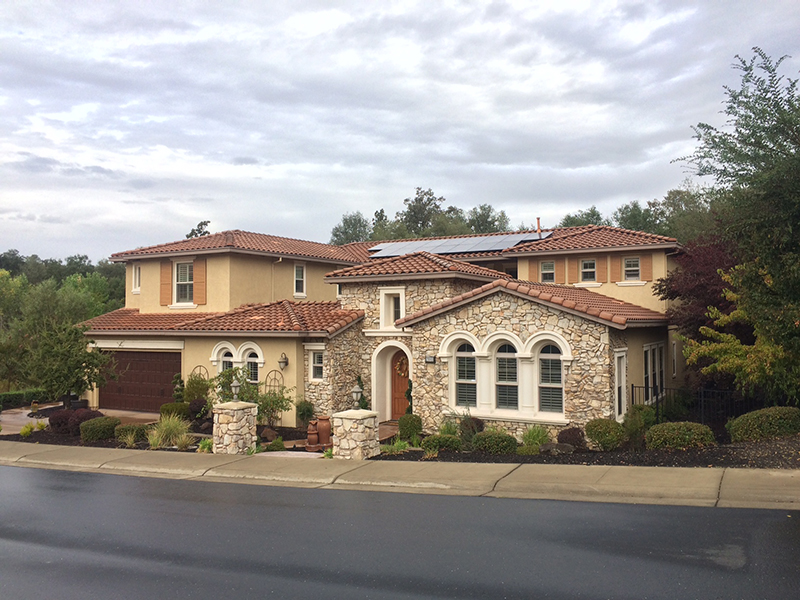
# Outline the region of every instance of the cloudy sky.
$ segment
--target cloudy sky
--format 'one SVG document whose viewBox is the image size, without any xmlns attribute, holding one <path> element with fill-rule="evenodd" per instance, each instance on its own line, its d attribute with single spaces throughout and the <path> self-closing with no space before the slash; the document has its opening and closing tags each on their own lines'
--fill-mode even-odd
<svg viewBox="0 0 800 600">
<path fill-rule="evenodd" d="M 723 84 L 738 85 L 738 73 L 730 68 L 737 53 L 748 57 L 756 44 L 772 56 L 792 55 L 783 72 L 795 77 L 800 69 L 800 3 L 795 0 L 646 1 L 348 2 L 212 2 L 5 0 L 0 6 L 0 247 L 50 258 L 82 253 L 97 261 L 115 251 L 180 239 L 200 220 L 211 220 L 210 230 L 241 229 L 326 242 L 344 212 L 360 211 L 369 217 L 382 206 L 392 216 L 419 185 L 465 209 L 484 202 L 506 211 L 513 222 L 555 224 L 565 213 L 595 205 L 608 215 L 621 203 L 660 197 L 687 177 L 684 166 L 670 162 L 694 148 L 691 126 L 701 121 L 722 125 Z"/>
</svg>

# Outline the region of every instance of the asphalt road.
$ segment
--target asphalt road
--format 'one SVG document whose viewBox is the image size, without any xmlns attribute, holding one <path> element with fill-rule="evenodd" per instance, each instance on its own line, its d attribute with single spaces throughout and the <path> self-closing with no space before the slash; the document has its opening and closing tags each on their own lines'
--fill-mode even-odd
<svg viewBox="0 0 800 600">
<path fill-rule="evenodd" d="M 10 467 L 0 467 L 0 599 L 29 599 L 274 598 L 305 599 L 366 598 L 566 598 L 570 599 L 797 598 L 800 585 L 800 512 L 626 505 L 339 491 L 223 484 Z"/>
</svg>

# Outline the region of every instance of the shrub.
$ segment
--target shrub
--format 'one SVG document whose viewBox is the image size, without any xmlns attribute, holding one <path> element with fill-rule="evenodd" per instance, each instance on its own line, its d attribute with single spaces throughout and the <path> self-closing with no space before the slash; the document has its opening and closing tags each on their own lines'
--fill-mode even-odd
<svg viewBox="0 0 800 600">
<path fill-rule="evenodd" d="M 207 413 L 207 399 L 195 399 L 190 401 L 188 405 L 189 409 L 189 418 L 193 420 L 203 418 Z"/>
<path fill-rule="evenodd" d="M 460 420 L 459 425 L 459 433 L 462 441 L 465 447 L 471 448 L 474 435 L 484 430 L 484 423 L 481 419 L 467 415 Z"/>
<path fill-rule="evenodd" d="M 524 446 L 534 446 L 538 449 L 539 446 L 550 441 L 550 436 L 547 429 L 539 425 L 534 425 L 528 429 L 523 433 L 522 440 Z"/>
<path fill-rule="evenodd" d="M 34 429 L 34 424 L 32 423 L 27 423 L 27 424 L 21 427 L 20 434 L 23 438 L 27 438 L 28 437 L 33 433 Z"/>
<path fill-rule="evenodd" d="M 47 425 L 42 421 L 37 421 L 36 425 L 35 427 L 36 431 L 41 431 L 46 429 Z"/>
<path fill-rule="evenodd" d="M 642 418 L 645 430 L 647 430 L 656 424 L 656 412 L 653 406 L 645 404 L 637 404 L 629 407 L 628 412 L 626 415 L 632 412 L 634 413 L 638 413 Z"/>
<path fill-rule="evenodd" d="M 586 442 L 584 433 L 582 429 L 578 427 L 570 427 L 560 430 L 557 436 L 557 442 L 571 445 L 575 448 L 581 450 L 586 450 Z"/>
<path fill-rule="evenodd" d="M 472 441 L 474 449 L 491 454 L 515 454 L 517 449 L 517 441 L 513 436 L 503 432 L 495 431 L 483 431 L 475 434 Z"/>
<path fill-rule="evenodd" d="M 113 417 L 99 417 L 82 422 L 79 426 L 81 441 L 87 443 L 114 438 L 115 434 L 115 430 L 120 424 L 120 419 Z"/>
<path fill-rule="evenodd" d="M 310 401 L 302 399 L 296 402 L 296 415 L 301 424 L 304 429 L 307 429 L 308 425 L 315 415 L 315 405 Z"/>
<path fill-rule="evenodd" d="M 190 406 L 188 403 L 180 402 L 175 402 L 171 403 L 166 403 L 160 406 L 160 413 L 162 417 L 175 415 L 187 420 L 191 419 L 190 414 Z"/>
<path fill-rule="evenodd" d="M 98 417 L 103 417 L 104 415 L 99 411 L 87 409 L 78 409 L 69 417 L 69 434 L 78 437 L 80 434 L 80 427 L 82 423 Z"/>
<path fill-rule="evenodd" d="M 8 409 L 19 408 L 30 405 L 34 402 L 45 403 L 48 399 L 44 390 L 37 388 L 0 393 L 0 409 Z"/>
<path fill-rule="evenodd" d="M 540 445 L 523 445 L 517 447 L 516 453 L 519 455 L 538 455 L 540 452 Z"/>
<path fill-rule="evenodd" d="M 632 448 L 639 451 L 644 445 L 644 438 L 646 431 L 644 417 L 642 411 L 636 411 L 631 409 L 625 414 L 623 422 L 623 430 Z"/>
<path fill-rule="evenodd" d="M 396 437 L 391 444 L 381 445 L 380 448 L 381 453 L 385 454 L 390 455 L 400 454 L 408 450 L 409 446 L 408 442 L 402 440 Z"/>
<path fill-rule="evenodd" d="M 176 402 L 184 402 L 184 397 L 185 383 L 180 373 L 176 373 L 172 379 L 173 393 L 173 397 Z"/>
<path fill-rule="evenodd" d="M 132 430 L 128 430 L 119 435 L 115 434 L 116 439 L 127 448 L 135 448 L 137 444 L 136 432 Z"/>
<path fill-rule="evenodd" d="M 175 445 L 178 451 L 187 451 L 196 441 L 196 437 L 190 433 L 186 433 L 177 437 L 174 441 L 175 441 Z"/>
<path fill-rule="evenodd" d="M 133 434 L 134 445 L 137 442 L 146 441 L 148 426 L 143 424 L 126 424 L 124 425 L 119 425 L 115 428 L 114 437 L 121 442 L 125 442 L 125 438 Z"/>
<path fill-rule="evenodd" d="M 175 446 L 178 439 L 187 434 L 190 423 L 186 420 L 177 415 L 163 415 L 160 420 L 148 430 L 147 439 L 150 444 L 151 448 L 158 448 L 164 446 Z"/>
<path fill-rule="evenodd" d="M 462 442 L 459 437 L 452 435 L 431 435 L 425 438 L 421 444 L 422 449 L 429 453 L 433 453 L 442 450 L 458 452 L 462 447 Z"/>
<path fill-rule="evenodd" d="M 266 423 L 271 429 L 275 426 L 282 413 L 291 409 L 294 403 L 291 397 L 294 388 L 288 388 L 281 386 L 277 389 L 268 389 L 266 392 L 257 394 L 256 399 L 256 403 L 258 406 L 258 420 L 262 423 Z"/>
<path fill-rule="evenodd" d="M 410 440 L 415 435 L 419 436 L 422 432 L 422 421 L 420 415 L 410 414 L 403 414 L 398 421 L 398 431 L 400 439 L 405 440 Z"/>
<path fill-rule="evenodd" d="M 183 394 L 183 400 L 186 402 L 191 402 L 197 400 L 201 400 L 204 404 L 207 399 L 213 383 L 209 380 L 196 373 L 190 374 L 185 383 Z"/>
<path fill-rule="evenodd" d="M 213 449 L 213 440 L 210 438 L 202 438 L 198 443 L 198 447 L 196 452 L 201 453 L 212 453 Z"/>
<path fill-rule="evenodd" d="M 54 412 L 49 418 L 50 429 L 55 433 L 64 434 L 70 434 L 69 425 L 70 418 L 76 412 L 72 410 L 63 410 L 63 409 Z"/>
<path fill-rule="evenodd" d="M 458 435 L 458 427 L 457 423 L 450 419 L 446 419 L 439 428 L 439 434 L 446 435 Z"/>
<path fill-rule="evenodd" d="M 709 427 L 698 423 L 685 422 L 668 422 L 655 425 L 649 429 L 645 436 L 647 449 L 678 449 L 697 448 L 715 445 L 714 435 Z"/>
<path fill-rule="evenodd" d="M 264 451 L 270 452 L 277 451 L 285 451 L 286 449 L 282 439 L 283 438 L 279 436 L 272 442 L 264 446 Z"/>
<path fill-rule="evenodd" d="M 726 426 L 732 442 L 762 440 L 789 436 L 800 433 L 800 408 L 794 407 L 779 407 L 775 406 L 747 413 L 728 422 Z"/>
<path fill-rule="evenodd" d="M 604 451 L 610 451 L 619 447 L 625 440 L 625 434 L 622 425 L 616 421 L 611 419 L 593 419 L 586 424 L 585 433 L 587 437 Z"/>
</svg>

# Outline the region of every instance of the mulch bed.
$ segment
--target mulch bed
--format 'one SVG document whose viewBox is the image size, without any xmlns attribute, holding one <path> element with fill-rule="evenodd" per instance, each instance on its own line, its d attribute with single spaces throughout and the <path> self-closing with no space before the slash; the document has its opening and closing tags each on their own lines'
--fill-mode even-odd
<svg viewBox="0 0 800 600">
<path fill-rule="evenodd" d="M 691 449 L 683 451 L 653 450 L 620 450 L 608 452 L 592 451 L 558 455 L 492 455 L 479 452 L 453 452 L 441 451 L 435 459 L 425 459 L 422 450 L 410 450 L 402 454 L 392 455 L 382 454 L 370 460 L 414 461 L 431 460 L 443 462 L 551 464 L 625 466 L 700 467 L 728 467 L 782 469 L 800 469 L 800 435 L 794 437 L 772 440 L 727 444 L 705 449 Z"/>
</svg>

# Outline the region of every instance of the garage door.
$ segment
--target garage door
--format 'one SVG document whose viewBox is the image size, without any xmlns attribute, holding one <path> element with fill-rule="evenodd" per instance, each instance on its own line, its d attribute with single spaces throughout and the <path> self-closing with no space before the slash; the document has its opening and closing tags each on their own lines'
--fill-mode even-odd
<svg viewBox="0 0 800 600">
<path fill-rule="evenodd" d="M 99 408 L 148 411 L 158 412 L 162 404 L 172 401 L 172 380 L 175 374 L 181 372 L 181 352 L 126 352 L 118 351 L 112 353 L 117 363 L 116 369 L 119 377 L 118 381 L 111 381 L 99 391 Z"/>
</svg>

